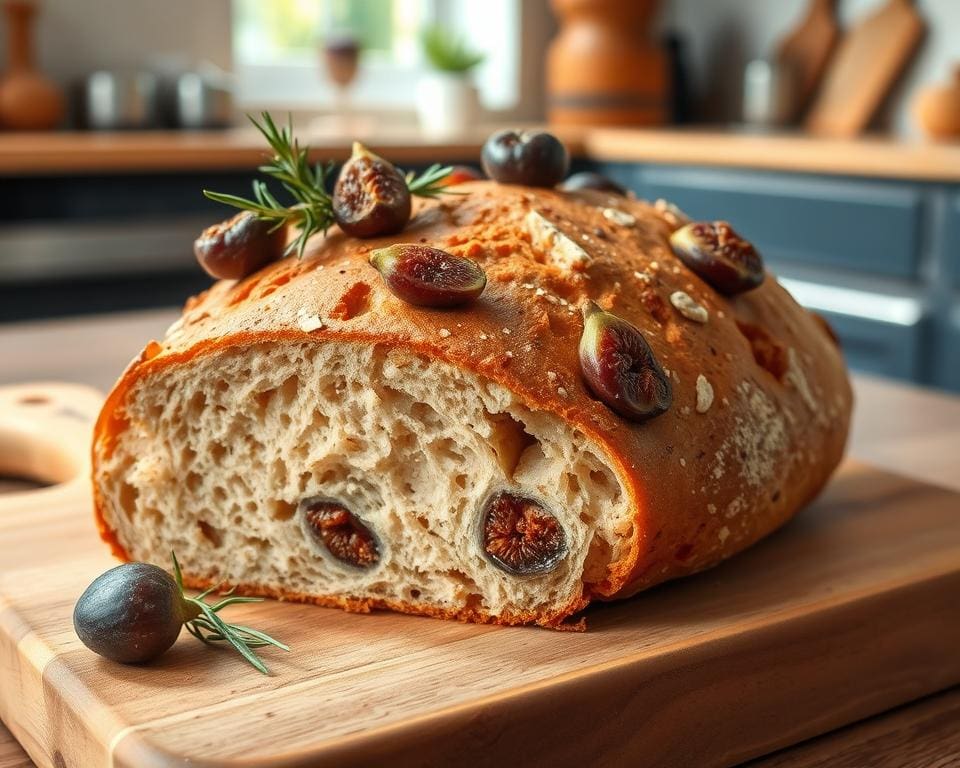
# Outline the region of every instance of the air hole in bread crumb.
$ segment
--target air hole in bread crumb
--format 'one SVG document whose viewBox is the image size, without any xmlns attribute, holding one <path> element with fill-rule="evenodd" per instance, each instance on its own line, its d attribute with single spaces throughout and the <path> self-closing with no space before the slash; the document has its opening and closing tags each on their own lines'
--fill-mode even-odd
<svg viewBox="0 0 960 768">
<path fill-rule="evenodd" d="M 583 575 L 584 582 L 593 584 L 605 580 L 608 576 L 608 569 L 607 564 L 613 561 L 613 551 L 611 546 L 598 531 L 594 535 L 591 541 Z"/>
<path fill-rule="evenodd" d="M 200 519 L 197 523 L 200 532 L 208 541 L 213 547 L 218 548 L 222 546 L 223 540 L 223 536 L 221 531 L 204 520 Z"/>
<path fill-rule="evenodd" d="M 118 499 L 121 507 L 128 519 L 132 519 L 136 508 L 136 504 L 139 494 L 138 489 L 129 483 L 123 482 L 121 485 Z"/>
<path fill-rule="evenodd" d="M 270 514 L 273 519 L 280 521 L 286 521 L 291 519 L 294 515 L 296 511 L 296 505 L 281 499 L 277 499 L 270 502 Z"/>
<path fill-rule="evenodd" d="M 219 465 L 226 454 L 226 447 L 221 443 L 217 441 L 211 441 L 209 451 L 211 457 L 216 464 Z"/>
<path fill-rule="evenodd" d="M 300 378 L 296 375 L 291 375 L 284 380 L 280 387 L 280 392 L 284 405 L 290 405 L 297 402 L 300 385 Z"/>
<path fill-rule="evenodd" d="M 526 424 L 521 420 L 506 412 L 495 414 L 487 412 L 485 417 L 490 426 L 490 432 L 489 443 L 495 452 L 498 462 L 507 477 L 512 478 L 524 452 L 531 446 L 538 444 L 537 438 L 528 432 Z"/>
<path fill-rule="evenodd" d="M 421 595 L 421 591 L 418 589 L 414 588 L 409 590 L 409 594 L 412 600 L 413 599 L 418 599 Z"/>
<path fill-rule="evenodd" d="M 192 493 L 196 493 L 202 482 L 202 475 L 192 471 L 187 474 L 185 483 L 188 490 Z"/>
<path fill-rule="evenodd" d="M 758 365 L 770 373 L 778 380 L 782 380 L 788 368 L 788 357 L 786 348 L 775 339 L 763 328 L 754 324 L 738 320 L 736 322 L 737 327 L 750 345 L 753 356 Z"/>
<path fill-rule="evenodd" d="M 258 413 L 258 415 L 263 416 L 267 410 L 273 397 L 276 393 L 276 388 L 270 388 L 254 395 L 254 399 Z"/>
<path fill-rule="evenodd" d="M 592 483 L 604 492 L 609 491 L 613 484 L 613 478 L 606 471 L 594 469 L 589 472 L 589 476 Z"/>
</svg>

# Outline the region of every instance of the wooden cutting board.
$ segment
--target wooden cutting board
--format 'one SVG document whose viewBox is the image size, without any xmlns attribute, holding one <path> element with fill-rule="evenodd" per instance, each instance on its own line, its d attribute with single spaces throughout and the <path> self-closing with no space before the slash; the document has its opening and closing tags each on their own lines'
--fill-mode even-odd
<svg viewBox="0 0 960 768">
<path fill-rule="evenodd" d="M 795 117 L 799 117 L 810 102 L 826 68 L 827 64 L 840 36 L 840 28 L 836 16 L 836 0 L 809 0 L 809 6 L 801 22 L 779 42 L 775 57 L 779 71 L 784 70 L 790 72 L 794 80 L 796 91 Z"/>
<path fill-rule="evenodd" d="M 589 612 L 586 633 L 477 626 L 383 613 L 362 616 L 309 606 L 269 602 L 230 609 L 235 620 L 265 629 L 293 646 L 291 654 L 263 653 L 273 675 L 264 678 L 225 650 L 206 648 L 184 633 L 167 656 L 147 667 L 120 666 L 96 657 L 80 645 L 71 628 L 72 605 L 87 583 L 113 563 L 94 533 L 85 473 L 89 424 L 99 406 L 99 395 L 76 386 L 36 386 L 0 389 L 0 467 L 10 470 L 12 456 L 29 456 L 18 468 L 59 481 L 79 470 L 80 475 L 54 488 L 0 497 L 0 715 L 39 766 L 66 768 L 201 766 L 502 765 L 732 765 L 960 682 L 960 495 L 858 465 L 846 464 L 821 499 L 777 535 L 712 571 Z"/>
<path fill-rule="evenodd" d="M 909 62 L 923 36 L 924 25 L 911 0 L 887 0 L 881 7 L 857 24 L 846 34 L 832 58 L 823 83 L 806 119 L 806 128 L 815 134 L 845 138 L 855 136 L 867 127 L 900 74 Z"/>
</svg>

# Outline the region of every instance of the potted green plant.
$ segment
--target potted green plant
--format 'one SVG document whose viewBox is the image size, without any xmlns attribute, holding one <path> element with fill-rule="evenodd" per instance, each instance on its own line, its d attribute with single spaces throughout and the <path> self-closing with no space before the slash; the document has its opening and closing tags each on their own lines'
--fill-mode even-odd
<svg viewBox="0 0 960 768">
<path fill-rule="evenodd" d="M 437 137 L 451 136 L 462 132 L 475 121 L 479 107 L 477 91 L 471 76 L 472 72 L 484 59 L 484 54 L 471 49 L 461 37 L 442 27 L 436 26 L 425 29 L 421 36 L 422 48 L 429 70 L 422 75 L 418 84 L 416 99 L 418 116 L 423 133 Z"/>
</svg>

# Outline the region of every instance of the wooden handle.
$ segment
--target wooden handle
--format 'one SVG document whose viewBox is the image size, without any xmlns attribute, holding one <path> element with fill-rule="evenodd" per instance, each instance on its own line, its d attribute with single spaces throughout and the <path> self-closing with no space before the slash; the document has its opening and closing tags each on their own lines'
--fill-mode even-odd
<svg viewBox="0 0 960 768">
<path fill-rule="evenodd" d="M 0 513 L 20 503 L 25 495 L 45 494 L 72 486 L 81 486 L 89 483 L 90 447 L 93 426 L 104 397 L 95 390 L 81 385 L 50 383 L 39 383 L 0 387 L 0 475 L 25 478 L 54 485 L 54 489 L 40 489 L 0 495 Z"/>
</svg>

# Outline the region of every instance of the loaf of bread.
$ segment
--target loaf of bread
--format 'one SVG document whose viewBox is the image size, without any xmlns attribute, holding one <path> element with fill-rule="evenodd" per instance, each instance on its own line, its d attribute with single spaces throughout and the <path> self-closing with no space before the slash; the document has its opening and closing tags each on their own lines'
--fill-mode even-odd
<svg viewBox="0 0 960 768">
<path fill-rule="evenodd" d="M 239 281 L 222 281 L 190 302 L 162 341 L 151 341 L 110 393 L 96 428 L 93 452 L 96 513 L 101 533 L 119 557 L 166 565 L 175 550 L 189 586 L 234 585 L 240 593 L 280 597 L 361 611 L 379 608 L 480 622 L 562 626 L 592 601 L 623 598 L 668 579 L 703 570 L 744 549 L 779 527 L 819 492 L 842 457 L 853 399 L 840 351 L 825 322 L 799 306 L 769 273 L 757 288 L 733 295 L 721 294 L 675 254 L 668 239 L 685 221 L 676 208 L 597 191 L 568 192 L 476 181 L 460 187 L 463 194 L 415 203 L 412 221 L 399 235 L 371 240 L 350 238 L 335 228 L 313 241 L 304 258 L 284 258 Z M 588 305 L 604 309 L 641 331 L 671 390 L 663 413 L 641 420 L 626 418 L 588 386 L 578 351 Z M 474 261 L 486 270 L 486 289 L 471 306 L 430 310 L 395 297 L 369 262 L 370 251 L 396 243 L 422 243 Z"/>
</svg>

